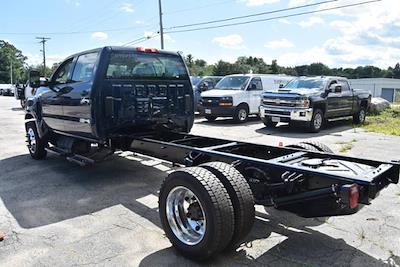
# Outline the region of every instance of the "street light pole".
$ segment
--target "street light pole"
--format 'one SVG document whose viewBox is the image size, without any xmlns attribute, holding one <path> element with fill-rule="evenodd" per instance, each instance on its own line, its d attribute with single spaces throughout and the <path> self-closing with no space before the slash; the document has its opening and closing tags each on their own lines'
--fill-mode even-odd
<svg viewBox="0 0 400 267">
<path fill-rule="evenodd" d="M 160 32 L 159 30 L 160 34 L 161 44 L 161 49 L 164 49 L 164 40 L 163 23 L 162 19 L 163 14 L 162 13 L 162 9 L 161 0 L 159 0 L 159 14 L 160 28 Z"/>
</svg>

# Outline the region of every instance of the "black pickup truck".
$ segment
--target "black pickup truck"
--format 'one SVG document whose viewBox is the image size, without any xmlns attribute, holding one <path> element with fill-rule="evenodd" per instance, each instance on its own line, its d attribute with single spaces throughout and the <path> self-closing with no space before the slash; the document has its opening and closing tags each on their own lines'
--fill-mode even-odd
<svg viewBox="0 0 400 267">
<path fill-rule="evenodd" d="M 194 122 L 194 106 L 192 85 L 184 62 L 180 54 L 146 48 L 105 47 L 76 54 L 67 58 L 38 92 L 27 101 L 25 123 L 28 150 L 34 159 L 45 159 L 47 152 L 54 153 L 82 166 L 93 164 L 113 155 L 114 151 L 130 151 L 172 162 L 176 166 L 183 167 L 168 175 L 162 183 L 159 193 L 159 211 L 161 224 L 167 237 L 178 251 L 191 259 L 203 260 L 213 256 L 224 250 L 236 247 L 251 230 L 255 217 L 255 204 L 273 207 L 307 217 L 346 215 L 354 213 L 377 197 L 379 192 L 389 184 L 399 182 L 399 162 L 383 162 L 335 155 L 327 146 L 313 142 L 305 142 L 285 147 L 277 147 L 192 135 L 188 134 Z M 29 81 L 35 86 L 41 84 L 38 75 L 35 80 Z"/>
<path fill-rule="evenodd" d="M 369 107 L 371 99 L 371 94 L 367 91 L 358 90 L 351 88 L 346 78 L 340 77 L 335 77 L 321 76 L 319 77 L 300 77 L 293 80 L 284 87 L 274 91 L 268 91 L 263 94 L 260 107 L 260 116 L 266 126 L 274 127 L 279 122 L 286 122 L 306 125 L 312 132 L 319 132 L 326 121 L 338 120 L 343 119 L 352 118 L 355 124 L 361 124 L 365 121 L 366 113 Z"/>
</svg>

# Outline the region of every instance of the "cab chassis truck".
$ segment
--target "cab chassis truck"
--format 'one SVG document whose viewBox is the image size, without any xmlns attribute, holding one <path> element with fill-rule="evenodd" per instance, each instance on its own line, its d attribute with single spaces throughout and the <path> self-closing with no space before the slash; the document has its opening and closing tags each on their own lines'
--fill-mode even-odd
<svg viewBox="0 0 400 267">
<path fill-rule="evenodd" d="M 168 175 L 163 182 L 159 194 L 159 213 L 163 229 L 173 245 L 182 255 L 195 260 L 204 260 L 216 255 L 222 251 L 231 249 L 241 242 L 251 230 L 255 216 L 255 204 L 288 211 L 303 217 L 317 217 L 353 214 L 376 198 L 381 190 L 392 183 L 398 183 L 400 167 L 399 161 L 386 162 L 336 155 L 325 145 L 309 141 L 285 147 L 279 147 L 200 136 L 188 134 L 193 123 L 193 93 L 187 70 L 183 70 L 184 78 L 177 80 L 176 75 L 169 80 L 135 79 L 123 79 L 129 76 L 117 76 L 121 64 L 129 60 L 135 66 L 143 56 L 148 63 L 155 57 L 158 64 L 167 58 L 185 66 L 179 54 L 149 49 L 107 47 L 101 49 L 88 51 L 72 56 L 56 70 L 47 85 L 49 90 L 28 100 L 25 118 L 28 150 L 34 159 L 44 159 L 47 151 L 55 153 L 83 166 L 97 161 L 93 155 L 109 155 L 116 151 L 130 151 L 168 161 L 182 167 Z M 57 78 L 67 75 L 63 69 L 66 64 L 78 63 L 83 54 L 86 63 L 95 60 L 95 68 L 92 80 L 80 82 L 70 83 L 57 83 Z M 123 119 L 126 113 L 131 122 L 134 110 L 138 116 L 132 128 L 115 128 L 115 123 L 111 123 L 115 130 L 107 132 L 101 139 L 92 137 L 101 130 L 105 131 L 109 123 Z M 90 127 L 100 127 L 91 135 L 57 129 L 56 118 L 63 120 L 62 127 L 82 131 L 88 120 L 97 118 L 96 123 L 89 123 Z M 67 116 L 79 107 L 80 102 L 86 109 L 89 102 L 92 111 L 87 114 L 90 118 L 80 121 Z M 143 124 L 137 132 L 139 118 L 158 122 L 167 127 L 145 131 Z M 113 53 L 117 53 L 115 70 L 108 75 L 107 65 Z M 61 104 L 68 113 L 61 116 L 55 114 Z M 76 94 L 83 87 L 86 94 Z M 140 73 L 147 73 L 140 64 Z M 74 102 L 76 95 L 82 98 Z M 124 110 L 124 103 L 130 108 Z M 87 90 L 91 90 L 89 100 Z M 89 72 L 85 69 L 85 78 Z M 136 103 L 135 110 L 131 103 Z M 121 125 L 127 126 L 125 120 Z"/>
</svg>

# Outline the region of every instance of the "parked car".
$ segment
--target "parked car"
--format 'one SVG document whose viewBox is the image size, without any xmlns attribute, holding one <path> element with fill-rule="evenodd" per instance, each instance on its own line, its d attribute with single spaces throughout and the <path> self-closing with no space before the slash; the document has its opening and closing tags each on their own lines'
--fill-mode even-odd
<svg viewBox="0 0 400 267">
<path fill-rule="evenodd" d="M 357 90 L 351 88 L 346 78 L 340 77 L 334 77 L 323 76 L 319 77 L 301 77 L 293 80 L 285 86 L 276 90 L 270 90 L 264 93 L 260 108 L 260 116 L 266 126 L 275 127 L 278 122 L 297 122 L 308 127 L 311 132 L 319 132 L 324 125 L 325 121 L 352 118 L 355 124 L 359 124 L 364 122 L 371 99 L 371 93 L 367 91 Z"/>
<path fill-rule="evenodd" d="M 38 89 L 39 88 L 46 85 L 48 79 L 44 77 L 40 77 L 40 73 L 36 71 L 31 71 L 29 76 L 38 76 L 40 81 L 39 84 L 32 84 L 31 80 L 35 80 L 35 78 L 33 77 L 29 78 L 27 82 L 22 86 L 19 86 L 15 88 L 15 93 L 14 95 L 17 100 L 20 100 L 21 107 L 25 109 L 27 99 L 35 95 Z"/>
<path fill-rule="evenodd" d="M 11 84 L 0 84 L 0 95 L 7 96 L 13 96 L 14 94 L 15 86 Z"/>
<path fill-rule="evenodd" d="M 194 93 L 195 110 L 199 109 L 198 108 L 199 102 L 201 98 L 201 93 L 210 90 L 214 88 L 215 86 L 223 77 L 217 76 L 190 76 L 193 87 Z"/>
<path fill-rule="evenodd" d="M 205 116 L 206 120 L 213 121 L 218 117 L 232 117 L 237 122 L 245 122 L 250 114 L 258 114 L 261 97 L 263 90 L 278 88 L 281 84 L 285 84 L 294 78 L 293 77 L 282 75 L 247 74 L 236 74 L 227 76 L 220 80 L 213 89 L 202 93 L 199 108 L 200 114 Z"/>
</svg>

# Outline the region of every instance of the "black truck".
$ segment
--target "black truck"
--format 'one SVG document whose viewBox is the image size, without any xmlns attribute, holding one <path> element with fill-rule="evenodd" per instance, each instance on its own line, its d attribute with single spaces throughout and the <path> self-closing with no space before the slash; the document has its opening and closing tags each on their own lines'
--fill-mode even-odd
<svg viewBox="0 0 400 267">
<path fill-rule="evenodd" d="M 159 210 L 161 223 L 168 238 L 178 251 L 191 259 L 204 260 L 217 254 L 223 250 L 232 249 L 246 237 L 252 227 L 255 216 L 254 204 L 274 207 L 278 209 L 290 211 L 304 217 L 332 216 L 356 213 L 361 207 L 371 203 L 381 190 L 392 183 L 398 183 L 400 162 L 383 162 L 335 155 L 329 148 L 319 143 L 305 142 L 285 147 L 268 146 L 193 135 L 188 134 L 193 124 L 194 116 L 193 90 L 185 63 L 180 54 L 144 48 L 105 47 L 72 55 L 62 63 L 39 93 L 28 99 L 25 118 L 27 145 L 31 156 L 37 160 L 46 158 L 47 152 L 52 152 L 82 166 L 98 162 L 119 150 L 130 151 L 172 162 L 181 168 L 168 175 L 162 183 L 159 195 Z M 30 82 L 38 84 L 39 80 Z"/>
<path fill-rule="evenodd" d="M 274 91 L 267 91 L 263 95 L 260 107 L 260 116 L 264 124 L 268 127 L 274 127 L 280 122 L 287 122 L 299 125 L 307 126 L 311 132 L 319 132 L 326 121 L 338 120 L 352 118 L 355 124 L 360 124 L 364 123 L 366 115 L 371 99 L 371 94 L 367 91 L 358 90 L 351 88 L 346 78 L 338 77 L 321 76 L 319 77 L 300 77 L 293 80 L 285 86 Z"/>
</svg>

